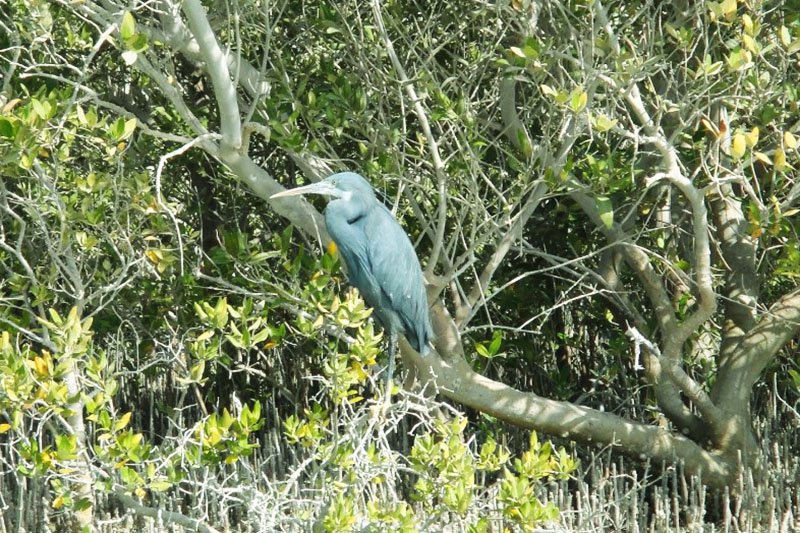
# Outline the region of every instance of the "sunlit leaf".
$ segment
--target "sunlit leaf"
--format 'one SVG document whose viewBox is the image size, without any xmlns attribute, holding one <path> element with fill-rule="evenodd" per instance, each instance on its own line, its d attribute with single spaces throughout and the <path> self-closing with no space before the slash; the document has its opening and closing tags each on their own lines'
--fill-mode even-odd
<svg viewBox="0 0 800 533">
<path fill-rule="evenodd" d="M 618 121 L 615 119 L 611 119 L 603 114 L 599 114 L 594 116 L 592 122 L 595 130 L 599 132 L 605 132 L 611 129 L 617 125 Z"/>
<path fill-rule="evenodd" d="M 137 51 L 127 50 L 121 53 L 124 63 L 129 66 L 130 66 L 136 63 L 138 55 Z"/>
<path fill-rule="evenodd" d="M 744 134 L 738 131 L 733 137 L 731 145 L 731 156 L 736 160 L 741 159 L 745 153 L 747 146 L 746 140 Z"/>
<path fill-rule="evenodd" d="M 744 30 L 748 35 L 752 36 L 754 33 L 754 24 L 752 18 L 746 13 L 742 15 L 741 20 Z"/>
<path fill-rule="evenodd" d="M 574 91 L 571 95 L 570 102 L 570 108 L 575 114 L 579 113 L 586 107 L 588 100 L 588 94 L 584 90 L 579 88 Z"/>
<path fill-rule="evenodd" d="M 764 154 L 763 152 L 755 151 L 753 153 L 753 157 L 757 160 L 766 165 L 772 165 L 772 162 L 768 155 Z"/>
<path fill-rule="evenodd" d="M 787 164 L 786 155 L 783 149 L 779 147 L 775 151 L 773 157 L 774 165 L 777 171 L 782 171 L 787 168 Z"/>
<path fill-rule="evenodd" d="M 124 40 L 129 40 L 135 35 L 136 31 L 136 23 L 132 13 L 126 11 L 123 16 L 122 21 L 120 25 L 120 37 Z"/>
<path fill-rule="evenodd" d="M 119 431 L 125 428 L 131 420 L 132 412 L 127 412 L 118 419 L 114 424 L 114 430 Z"/>
<path fill-rule="evenodd" d="M 603 196 L 598 196 L 596 199 L 596 205 L 598 210 L 599 216 L 605 227 L 609 229 L 613 226 L 614 218 L 613 206 L 610 198 Z"/>
<path fill-rule="evenodd" d="M 746 134 L 745 137 L 746 144 L 748 148 L 753 148 L 757 144 L 759 137 L 759 127 L 754 127 L 751 131 Z"/>
<path fill-rule="evenodd" d="M 787 131 L 783 133 L 783 138 L 784 146 L 788 149 L 795 149 L 797 146 L 797 139 L 791 132 Z"/>
<path fill-rule="evenodd" d="M 792 41 L 791 34 L 788 28 L 782 25 L 779 30 L 779 37 L 780 41 L 783 46 L 788 48 Z"/>
</svg>

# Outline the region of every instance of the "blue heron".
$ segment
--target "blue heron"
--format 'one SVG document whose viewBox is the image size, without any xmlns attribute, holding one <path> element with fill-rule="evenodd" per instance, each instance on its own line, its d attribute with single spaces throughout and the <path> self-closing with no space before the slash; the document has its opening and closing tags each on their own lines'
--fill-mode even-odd
<svg viewBox="0 0 800 533">
<path fill-rule="evenodd" d="M 318 194 L 332 197 L 324 212 L 325 224 L 345 263 L 349 282 L 358 289 L 365 301 L 371 308 L 389 338 L 389 362 L 387 370 L 387 387 L 393 375 L 397 335 L 401 332 L 413 348 L 423 356 L 429 352 L 429 343 L 432 339 L 432 330 L 421 268 L 412 244 L 407 235 L 387 208 L 377 199 L 371 186 L 361 175 L 351 172 L 342 172 L 330 176 L 320 182 L 275 194 L 270 198 L 276 198 L 306 194 Z"/>
</svg>

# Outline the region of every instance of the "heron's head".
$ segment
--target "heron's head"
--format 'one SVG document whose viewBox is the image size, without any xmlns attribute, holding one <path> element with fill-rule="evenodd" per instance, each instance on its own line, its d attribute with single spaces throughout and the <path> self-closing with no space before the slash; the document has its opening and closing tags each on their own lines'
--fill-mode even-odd
<svg viewBox="0 0 800 533">
<path fill-rule="evenodd" d="M 361 198 L 374 197 L 374 193 L 372 188 L 365 178 L 358 174 L 353 172 L 342 172 L 330 176 L 316 183 L 288 190 L 272 195 L 271 198 L 276 198 L 307 194 L 316 194 L 349 200 L 355 197 Z"/>
</svg>

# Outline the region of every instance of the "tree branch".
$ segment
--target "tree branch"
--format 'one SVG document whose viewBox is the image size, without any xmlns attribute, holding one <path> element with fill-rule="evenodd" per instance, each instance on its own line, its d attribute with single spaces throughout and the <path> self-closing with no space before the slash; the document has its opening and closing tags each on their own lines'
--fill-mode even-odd
<svg viewBox="0 0 800 533">
<path fill-rule="evenodd" d="M 383 42 L 398 78 L 406 93 L 411 103 L 420 125 L 431 153 L 433 167 L 437 181 L 437 185 L 439 200 L 438 205 L 436 230 L 432 250 L 426 270 L 431 274 L 438 265 L 444 241 L 448 203 L 447 190 L 447 178 L 437 142 L 433 134 L 426 114 L 420 99 L 417 94 L 413 83 L 408 77 L 394 50 L 393 44 L 385 28 L 379 0 L 372 0 L 371 4 L 379 34 Z"/>
<path fill-rule="evenodd" d="M 186 15 L 188 25 L 199 46 L 199 53 L 205 62 L 205 68 L 211 77 L 220 115 L 220 128 L 223 152 L 229 149 L 239 151 L 242 147 L 241 118 L 239 112 L 236 89 L 229 72 L 226 56 L 219 45 L 208 21 L 205 10 L 199 0 L 184 0 L 183 10 Z"/>
<path fill-rule="evenodd" d="M 705 450 L 699 445 L 683 436 L 674 434 L 662 428 L 632 422 L 618 416 L 565 402 L 546 399 L 531 393 L 524 393 L 478 374 L 460 357 L 450 357 L 446 360 L 434 355 L 421 357 L 402 339 L 400 345 L 405 358 L 411 361 L 433 387 L 449 398 L 518 426 L 587 443 L 609 443 L 630 453 L 671 462 L 678 460 L 684 463 L 688 472 L 701 478 L 710 485 L 725 486 L 731 466 L 718 456 Z M 447 321 L 446 312 L 439 304 L 433 307 L 433 322 Z M 437 346 L 443 344 L 458 345 L 457 339 L 437 339 Z"/>
<path fill-rule="evenodd" d="M 800 289 L 785 295 L 775 303 L 761 321 L 750 331 L 745 336 L 730 356 L 721 361 L 712 393 L 712 397 L 722 409 L 739 414 L 745 414 L 749 408 L 749 401 L 753 386 L 763 370 L 775 356 L 780 349 L 800 331 Z"/>
<path fill-rule="evenodd" d="M 464 315 L 458 317 L 457 327 L 463 328 L 474 314 L 472 311 L 484 295 L 496 270 L 501 266 L 512 245 L 520 236 L 522 230 L 538 206 L 547 191 L 547 186 L 544 182 L 540 182 L 535 187 L 525 204 L 510 227 L 503 236 L 479 277 L 473 286 L 464 304 L 459 310 Z"/>
</svg>

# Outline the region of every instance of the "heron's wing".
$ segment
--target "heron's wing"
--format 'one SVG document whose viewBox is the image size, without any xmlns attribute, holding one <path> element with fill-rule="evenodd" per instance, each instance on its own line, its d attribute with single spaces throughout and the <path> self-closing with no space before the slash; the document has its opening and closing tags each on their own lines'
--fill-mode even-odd
<svg viewBox="0 0 800 533">
<path fill-rule="evenodd" d="M 381 302 L 374 306 L 382 321 L 399 321 L 397 325 L 404 331 L 407 339 L 419 351 L 426 351 L 428 342 L 432 335 L 422 272 L 416 253 L 407 235 L 388 210 L 380 203 L 363 220 L 363 229 L 367 239 L 369 267 L 369 274 L 373 281 L 380 289 Z M 382 310 L 385 315 L 388 308 L 394 316 L 384 317 L 380 316 Z"/>
</svg>

